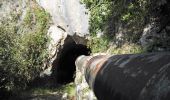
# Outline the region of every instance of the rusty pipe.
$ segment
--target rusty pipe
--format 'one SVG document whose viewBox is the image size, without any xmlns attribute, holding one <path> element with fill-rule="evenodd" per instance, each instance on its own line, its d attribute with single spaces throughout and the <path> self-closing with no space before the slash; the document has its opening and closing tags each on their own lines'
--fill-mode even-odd
<svg viewBox="0 0 170 100">
<path fill-rule="evenodd" d="M 158 53 L 136 54 L 132 54 L 116 55 L 110 56 L 106 55 L 88 56 L 79 56 L 76 61 L 75 63 L 77 68 L 85 75 L 86 80 L 90 87 L 94 92 L 94 93 L 98 99 L 99 100 L 170 100 L 170 55 L 169 51 L 164 53 Z"/>
</svg>

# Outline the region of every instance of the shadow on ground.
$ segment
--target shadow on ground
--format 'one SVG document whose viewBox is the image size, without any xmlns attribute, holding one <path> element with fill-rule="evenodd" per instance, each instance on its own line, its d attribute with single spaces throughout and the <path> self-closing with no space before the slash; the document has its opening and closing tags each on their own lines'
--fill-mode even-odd
<svg viewBox="0 0 170 100">
<path fill-rule="evenodd" d="M 4 100 L 75 100 L 75 85 L 72 81 L 71 83 L 64 85 L 60 85 L 53 87 L 34 87 L 30 88 L 18 93 L 16 93 L 13 95 L 9 97 L 11 98 L 7 99 Z"/>
</svg>

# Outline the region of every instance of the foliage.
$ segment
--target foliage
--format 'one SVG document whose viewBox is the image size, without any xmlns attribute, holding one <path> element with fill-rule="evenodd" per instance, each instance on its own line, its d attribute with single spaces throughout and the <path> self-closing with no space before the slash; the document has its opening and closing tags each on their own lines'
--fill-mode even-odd
<svg viewBox="0 0 170 100">
<path fill-rule="evenodd" d="M 134 0 L 136 1 L 122 0 L 117 1 L 109 0 L 82 0 L 82 2 L 86 4 L 86 6 L 90 11 L 90 22 L 91 28 L 90 26 L 90 31 L 93 35 L 94 33 L 96 34 L 99 30 L 102 31 L 107 27 L 109 21 L 110 22 L 111 20 L 115 20 L 113 24 L 117 22 L 115 21 L 120 21 L 129 25 L 129 24 L 133 23 L 133 26 L 137 24 L 143 25 L 142 24 L 144 23 L 145 19 L 144 19 L 148 11 L 148 9 L 149 1 L 145 0 Z M 137 22 L 139 23 L 136 23 Z"/>
<path fill-rule="evenodd" d="M 91 49 L 92 53 L 101 53 L 116 54 L 126 54 L 141 53 L 146 52 L 146 50 L 145 50 L 139 45 L 131 43 L 126 43 L 119 47 L 111 42 L 110 43 L 110 39 L 109 38 L 105 36 L 106 37 L 101 37 L 99 38 L 95 36 L 91 37 L 91 38 L 88 43 L 89 48 Z"/>
<path fill-rule="evenodd" d="M 108 49 L 109 39 L 107 37 L 103 37 L 99 38 L 95 36 L 91 37 L 92 38 L 88 41 L 88 45 L 91 50 L 92 53 L 104 52 Z"/>
<path fill-rule="evenodd" d="M 138 41 L 142 34 L 144 26 L 148 23 L 149 23 L 150 14 L 152 7 L 151 3 L 152 4 L 150 0 L 123 0 L 81 0 L 82 3 L 86 4 L 86 6 L 89 10 L 90 12 L 90 32 L 91 38 L 89 42 L 89 46 L 91 47 L 93 53 L 94 52 L 102 52 L 106 51 L 110 47 L 108 43 L 113 43 L 115 48 L 113 52 L 115 52 L 116 51 L 121 53 L 121 49 L 117 51 L 117 47 L 118 48 L 120 48 L 125 45 L 129 44 L 131 49 L 135 49 L 136 47 L 133 48 L 133 46 L 137 46 L 137 48 L 142 48 L 141 47 L 137 45 Z M 104 33 L 104 36 L 99 38 L 96 37 L 97 33 L 98 33 L 100 32 Z M 132 53 L 137 51 L 130 51 L 126 53 Z M 118 36 L 121 35 L 121 37 Z"/>
<path fill-rule="evenodd" d="M 104 27 L 103 27 L 105 23 L 108 19 L 108 17 L 111 12 L 112 3 L 111 0 L 82 0 L 81 2 L 85 3 L 87 7 L 90 11 L 90 31 L 92 35 L 95 35 L 97 32 L 105 30 L 104 29 Z"/>
<path fill-rule="evenodd" d="M 75 92 L 76 92 L 75 88 L 75 84 L 74 83 L 70 83 L 66 85 L 62 88 L 63 92 L 67 93 L 69 98 L 71 98 L 75 96 L 76 95 Z"/>
<path fill-rule="evenodd" d="M 143 53 L 147 51 L 145 50 L 139 45 L 126 43 L 127 44 L 124 44 L 120 47 L 119 48 L 115 46 L 110 46 L 110 47 L 107 51 L 108 53 L 113 54 L 130 54 Z"/>
<path fill-rule="evenodd" d="M 46 47 L 48 42 L 48 38 L 46 34 L 48 28 L 50 16 L 42 9 L 37 5 L 33 7 L 32 7 L 28 10 L 24 20 L 20 25 L 18 25 L 17 20 L 18 19 L 14 16 L 17 14 L 13 14 L 12 18 L 4 20 L 0 26 L 0 58 L 1 56 L 0 65 L 0 89 L 4 89 L 9 91 L 18 90 L 26 88 L 28 82 L 29 82 L 39 75 L 39 74 L 42 69 L 43 63 L 45 60 L 47 56 L 47 51 Z"/>
</svg>

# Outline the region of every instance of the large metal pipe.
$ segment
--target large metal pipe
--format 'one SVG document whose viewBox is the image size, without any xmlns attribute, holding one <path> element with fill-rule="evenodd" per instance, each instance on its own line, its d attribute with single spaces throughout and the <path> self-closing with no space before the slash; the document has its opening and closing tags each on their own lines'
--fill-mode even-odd
<svg viewBox="0 0 170 100">
<path fill-rule="evenodd" d="M 78 67 L 78 69 L 84 73 L 86 80 L 89 85 L 94 92 L 98 100 L 170 100 L 170 52 L 165 52 L 167 53 L 159 53 L 137 54 L 133 54 L 117 55 L 109 56 L 105 55 L 91 56 L 81 56 L 77 58 L 76 63 L 76 67 Z"/>
</svg>

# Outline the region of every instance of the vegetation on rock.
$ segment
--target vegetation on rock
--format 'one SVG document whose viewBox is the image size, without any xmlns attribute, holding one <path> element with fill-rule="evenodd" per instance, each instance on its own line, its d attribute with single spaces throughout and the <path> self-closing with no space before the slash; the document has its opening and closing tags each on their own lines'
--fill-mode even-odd
<svg viewBox="0 0 170 100">
<path fill-rule="evenodd" d="M 12 17 L 8 18 L 4 18 L 0 25 L 0 77 L 0 89 L 6 91 L 15 91 L 21 90 L 26 88 L 28 83 L 38 76 L 42 68 L 47 56 L 47 46 L 49 38 L 46 34 L 49 26 L 50 18 L 49 14 L 47 13 L 41 8 L 36 4 L 32 2 L 34 6 L 30 6 L 25 17 L 23 21 L 20 20 L 20 15 L 16 14 L 17 13 L 11 12 Z M 19 19 L 21 23 L 17 23 Z"/>
<path fill-rule="evenodd" d="M 166 19 L 168 21 L 169 18 L 165 18 L 162 15 L 170 16 L 168 14 L 168 1 L 164 0 L 157 0 L 159 1 L 153 0 L 103 0 L 81 0 L 82 3 L 86 4 L 86 7 L 89 9 L 90 13 L 90 33 L 92 37 L 91 41 L 89 41 L 90 46 L 93 52 L 93 49 L 98 49 L 95 52 L 108 50 L 104 48 L 107 48 L 111 46 L 106 46 L 106 42 L 111 43 L 117 48 L 122 48 L 123 45 L 127 44 L 130 46 L 134 45 L 133 46 L 137 45 L 138 46 L 133 48 L 141 48 L 140 38 L 142 37 L 144 29 L 148 24 L 153 24 L 154 22 L 154 26 L 155 27 L 150 30 L 150 32 L 155 30 L 153 29 L 159 29 L 153 34 L 158 34 L 162 31 L 160 27 L 165 26 L 165 23 L 159 23 Z M 157 45 L 157 41 L 153 43 L 149 43 L 147 44 L 151 46 L 145 47 L 147 46 L 143 47 L 147 50 L 151 50 L 149 49 L 154 48 L 155 45 Z M 98 37 L 97 34 L 103 34 L 103 36 Z M 139 52 L 143 52 L 146 50 L 139 50 L 141 51 L 136 51 Z M 126 52 L 129 53 L 135 53 L 133 52 Z M 155 37 L 153 35 L 153 41 Z M 100 45 L 103 44 L 103 47 Z M 150 40 L 148 39 L 148 41 L 152 41 Z M 95 43 L 98 42 L 99 44 Z M 163 45 L 165 44 L 160 44 Z"/>
</svg>

